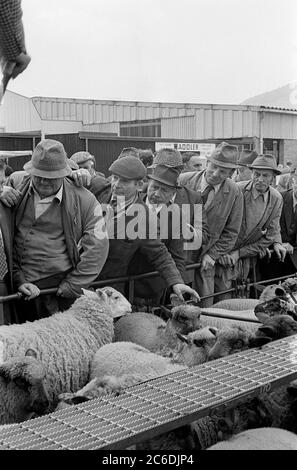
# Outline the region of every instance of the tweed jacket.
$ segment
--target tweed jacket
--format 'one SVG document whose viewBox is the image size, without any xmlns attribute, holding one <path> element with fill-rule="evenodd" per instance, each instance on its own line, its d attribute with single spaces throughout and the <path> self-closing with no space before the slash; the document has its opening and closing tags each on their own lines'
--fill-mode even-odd
<svg viewBox="0 0 297 470">
<path fill-rule="evenodd" d="M 101 236 L 102 218 L 101 208 L 92 193 L 84 188 L 78 188 L 68 180 L 64 178 L 63 196 L 61 205 L 62 209 L 62 221 L 66 244 L 69 257 L 72 264 L 72 269 L 63 280 L 60 286 L 65 296 L 76 297 L 81 294 L 81 288 L 86 288 L 96 279 L 106 260 L 109 246 L 107 236 Z M 29 194 L 29 190 L 30 178 L 25 177 L 20 200 L 14 210 L 14 223 L 17 225 L 21 219 L 24 212 Z M 14 282 L 18 288 L 25 281 L 20 262 L 15 253 L 14 260 Z M 46 278 L 46 264 L 45 262 L 44 271 Z"/>
<path fill-rule="evenodd" d="M 218 191 L 209 205 L 205 210 L 207 218 L 208 226 L 210 237 L 208 243 L 203 248 L 202 255 L 206 253 L 215 261 L 223 255 L 230 252 L 234 248 L 239 232 L 242 220 L 243 206 L 243 197 L 237 185 L 228 177 L 221 185 Z M 201 179 L 206 170 L 199 172 L 188 172 L 180 175 L 180 184 L 190 189 L 200 193 L 199 189 Z"/>
<path fill-rule="evenodd" d="M 12 215 L 11 210 L 5 206 L 0 201 L 0 224 L 3 240 L 4 248 L 6 256 L 7 265 L 8 271 L 8 277 L 7 286 L 9 293 L 12 293 L 13 286 L 12 279 L 13 260 L 12 257 Z"/>
<path fill-rule="evenodd" d="M 247 226 L 245 215 L 247 205 L 251 203 L 252 180 L 248 182 L 241 182 L 237 183 L 243 195 L 244 203 L 244 211 L 241 228 L 238 239 L 236 243 L 235 249 L 239 249 L 239 254 L 241 258 L 252 256 L 256 256 L 260 253 L 265 254 L 266 250 L 272 243 L 277 242 L 281 243 L 280 222 L 280 217 L 283 204 L 281 195 L 276 189 L 270 186 L 267 206 L 262 218 L 252 231 Z M 246 233 L 251 233 L 247 238 Z"/>
<path fill-rule="evenodd" d="M 123 225 L 125 230 L 135 217 L 134 209 L 138 204 L 142 206 L 144 211 L 146 220 L 143 223 L 145 237 L 137 237 L 133 239 L 127 236 L 121 238 L 117 229 L 117 225 L 114 226 L 114 237 L 110 237 L 108 258 L 98 278 L 100 280 L 122 276 L 126 276 L 129 271 L 131 261 L 135 256 L 139 257 L 140 262 L 136 260 L 137 264 L 141 264 L 143 259 L 148 260 L 155 270 L 159 271 L 167 287 L 184 282 L 171 256 L 163 242 L 157 237 L 149 237 L 150 224 L 151 223 L 157 224 L 157 220 L 149 216 L 150 211 L 139 195 L 134 204 L 131 204 L 125 213 L 122 214 Z M 109 183 L 109 187 L 104 186 L 102 194 L 102 201 L 98 195 L 99 202 L 102 202 L 102 208 L 104 203 L 108 204 L 111 198 L 111 188 Z M 121 226 L 121 222 L 118 222 L 118 226 Z"/>
<path fill-rule="evenodd" d="M 22 17 L 21 0 L 0 0 L 0 57 L 5 59 L 5 61 L 14 61 L 17 56 L 22 52 L 26 52 Z"/>
<path fill-rule="evenodd" d="M 297 268 L 297 218 L 296 213 L 294 216 L 293 207 L 293 190 L 291 189 L 282 193 L 283 200 L 283 204 L 282 211 L 280 219 L 280 223 L 282 242 L 285 243 L 290 243 L 294 248 L 294 253 L 289 255 L 295 267 Z"/>
</svg>

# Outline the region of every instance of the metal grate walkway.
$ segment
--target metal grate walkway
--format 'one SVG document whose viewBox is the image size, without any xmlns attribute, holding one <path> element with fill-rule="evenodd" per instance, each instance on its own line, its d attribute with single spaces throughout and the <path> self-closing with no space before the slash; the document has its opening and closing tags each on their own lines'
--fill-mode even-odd
<svg viewBox="0 0 297 470">
<path fill-rule="evenodd" d="M 267 344 L 261 349 L 253 349 L 148 381 L 126 389 L 123 394 L 117 397 L 110 395 L 62 410 L 27 422 L 0 427 L 0 450 L 9 449 L 25 450 L 34 449 L 39 450 L 124 449 L 133 444 L 171 430 L 205 416 L 209 415 L 216 410 L 231 407 L 243 399 L 259 395 L 297 378 L 297 335 Z"/>
</svg>

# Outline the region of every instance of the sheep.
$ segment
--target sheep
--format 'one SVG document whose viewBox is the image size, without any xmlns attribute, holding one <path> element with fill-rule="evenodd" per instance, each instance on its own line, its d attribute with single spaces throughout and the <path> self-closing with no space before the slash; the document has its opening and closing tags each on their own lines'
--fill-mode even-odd
<svg viewBox="0 0 297 470">
<path fill-rule="evenodd" d="M 22 422 L 29 419 L 37 415 L 45 414 L 48 410 L 49 404 L 49 400 L 46 381 L 46 372 L 42 363 L 38 360 L 36 350 L 28 349 L 24 356 L 17 356 L 5 362 L 0 365 L 0 425 Z"/>
<path fill-rule="evenodd" d="M 259 319 L 259 313 L 263 313 L 267 316 L 272 317 L 276 315 L 289 315 L 297 321 L 297 316 L 295 310 L 295 305 L 289 302 L 278 297 L 274 298 L 260 303 L 255 307 L 254 312 L 257 318 Z"/>
<path fill-rule="evenodd" d="M 113 314 L 118 311 L 124 313 L 131 308 L 130 303 L 117 291 L 109 287 L 95 292 L 85 291 L 84 295 L 77 299 L 68 311 L 57 313 L 50 317 L 18 325 L 0 326 L 0 363 L 14 357 L 17 353 L 24 354 L 28 347 L 33 347 L 45 366 L 49 385 L 48 389 L 51 405 L 54 409 L 59 394 L 63 392 L 73 392 L 80 389 L 88 381 L 90 361 L 98 348 L 112 341 L 114 332 L 113 323 Z"/>
<path fill-rule="evenodd" d="M 176 341 L 176 332 L 186 335 L 191 331 L 198 330 L 201 326 L 200 319 L 200 308 L 195 306 L 185 304 L 174 307 L 171 311 L 171 317 L 167 322 L 152 314 L 144 312 L 138 312 L 122 318 L 115 323 L 115 341 L 124 341 L 136 343 L 153 352 L 158 352 L 164 345 L 167 347 L 175 347 Z"/>
<path fill-rule="evenodd" d="M 256 333 L 257 336 L 264 336 L 269 337 L 273 340 L 281 339 L 289 336 L 297 334 L 297 322 L 291 316 L 287 315 L 277 315 L 270 318 L 269 315 L 266 319 L 263 315 L 262 320 L 263 324 L 258 329 Z"/>
<path fill-rule="evenodd" d="M 176 340 L 179 346 L 174 350 L 170 350 L 171 356 L 165 357 L 150 351 L 137 344 L 129 342 L 115 342 L 101 347 L 95 354 L 91 363 L 90 372 L 90 382 L 80 390 L 73 394 L 67 393 L 61 394 L 59 398 L 67 403 L 77 403 L 79 398 L 83 401 L 112 392 L 119 393 L 122 389 L 135 384 L 205 362 L 207 359 L 208 352 L 215 340 L 215 335 L 212 329 L 206 328 L 190 333 L 187 338 L 183 337 L 181 341 Z"/>
<path fill-rule="evenodd" d="M 297 450 L 297 435 L 291 432 L 278 428 L 269 427 L 265 428 L 260 428 L 247 430 L 235 435 L 229 440 L 218 443 L 208 448 L 207 450 Z"/>
<path fill-rule="evenodd" d="M 263 345 L 272 340 L 270 338 L 262 335 L 258 336 L 247 331 L 246 328 L 240 325 L 232 325 L 234 326 L 227 327 L 217 330 L 216 335 L 216 341 L 214 345 L 209 352 L 209 360 L 212 360 L 227 356 L 253 347 L 258 347 Z"/>
</svg>

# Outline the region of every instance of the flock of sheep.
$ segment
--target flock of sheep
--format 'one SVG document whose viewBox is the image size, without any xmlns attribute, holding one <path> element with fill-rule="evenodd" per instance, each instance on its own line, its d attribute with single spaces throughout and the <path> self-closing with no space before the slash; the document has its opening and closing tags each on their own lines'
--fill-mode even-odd
<svg viewBox="0 0 297 470">
<path fill-rule="evenodd" d="M 184 304 L 174 306 L 168 313 L 171 317 L 166 321 L 154 315 L 142 312 L 131 313 L 131 305 L 121 294 L 111 287 L 84 292 L 68 311 L 29 323 L 0 327 L 0 424 L 16 423 L 113 392 L 118 394 L 126 387 L 163 375 L 196 365 L 297 333 L 297 319 L 292 294 L 297 288 L 297 279 L 289 279 L 282 284 L 265 288 L 259 300 L 247 299 L 233 299 L 217 303 L 211 308 L 202 310 L 196 306 Z M 260 399 L 254 399 L 220 416 L 205 417 L 184 427 L 137 445 L 136 449 L 159 449 L 164 450 L 260 448 L 297 449 L 297 381 L 288 387 L 284 386 Z M 217 443 L 227 437 L 232 440 Z"/>
</svg>

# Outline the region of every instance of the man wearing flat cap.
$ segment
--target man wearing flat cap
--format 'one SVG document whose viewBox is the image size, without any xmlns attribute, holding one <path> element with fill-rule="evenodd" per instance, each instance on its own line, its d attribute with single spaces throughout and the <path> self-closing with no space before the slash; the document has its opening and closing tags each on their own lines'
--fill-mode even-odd
<svg viewBox="0 0 297 470">
<path fill-rule="evenodd" d="M 70 157 L 70 161 L 76 164 L 80 169 L 84 169 L 88 171 L 91 177 L 90 183 L 85 187 L 90 191 L 96 196 L 97 190 L 101 188 L 103 183 L 105 179 L 105 174 L 95 171 L 95 157 L 88 152 L 84 151 L 79 151 L 74 154 Z"/>
<path fill-rule="evenodd" d="M 243 195 L 244 205 L 244 209 L 242 223 L 238 239 L 234 248 L 227 256 L 223 257 L 221 261 L 223 265 L 233 266 L 235 271 L 234 275 L 244 280 L 248 277 L 252 263 L 256 263 L 258 256 L 263 257 L 265 256 L 270 245 L 273 245 L 279 259 L 283 259 L 285 255 L 285 251 L 281 244 L 282 242 L 280 230 L 280 217 L 283 203 L 282 198 L 278 191 L 272 186 L 275 176 L 281 173 L 278 169 L 275 159 L 272 155 L 267 154 L 265 155 L 259 155 L 250 166 L 252 173 L 252 178 L 250 181 L 237 183 L 239 188 Z"/>
<path fill-rule="evenodd" d="M 105 233 L 97 230 L 101 223 L 102 215 L 100 206 L 94 196 L 84 188 L 76 186 L 66 178 L 71 172 L 63 145 L 56 140 L 46 139 L 38 144 L 33 153 L 31 161 L 26 164 L 24 168 L 30 176 L 21 191 L 21 197 L 14 210 L 15 221 L 14 228 L 14 285 L 25 297 L 26 301 L 19 302 L 19 316 L 21 321 L 31 321 L 67 308 L 82 293 L 81 288 L 87 288 L 99 274 L 105 262 L 108 251 L 108 240 Z M 57 288 L 56 295 L 43 295 L 39 297 L 40 289 Z"/>
<path fill-rule="evenodd" d="M 201 172 L 188 172 L 180 175 L 180 183 L 188 188 L 198 192 L 201 196 L 204 204 L 210 235 L 210 240 L 202 250 L 201 259 L 201 266 L 200 270 L 196 270 L 195 277 L 195 287 L 201 296 L 208 296 L 214 293 L 225 291 L 229 281 L 224 270 L 217 262 L 220 257 L 234 248 L 239 232 L 241 224 L 243 207 L 242 195 L 238 187 L 231 177 L 237 165 L 237 160 L 238 154 L 237 147 L 223 141 L 208 158 L 207 166 L 205 170 Z M 200 304 L 204 307 L 211 306 L 214 298 L 210 297 Z M 216 301 L 219 300 L 217 296 Z"/>
<path fill-rule="evenodd" d="M 186 262 L 196 262 L 190 257 L 200 252 L 202 244 L 205 245 L 209 238 L 208 227 L 206 223 L 206 218 L 202 216 L 202 208 L 200 196 L 195 192 L 183 187 L 179 187 L 178 180 L 180 172 L 176 168 L 163 165 L 157 165 L 148 177 L 149 181 L 147 190 L 142 192 L 141 196 L 146 205 L 156 214 L 159 224 L 161 241 L 165 244 L 185 282 L 191 282 L 189 273 L 185 271 Z M 154 306 L 160 304 L 160 299 L 165 290 L 165 286 L 161 279 L 157 278 L 142 279 L 144 280 L 135 281 L 135 290 L 136 296 L 142 299 L 146 299 L 145 306 L 150 303 Z M 135 274 L 154 271 L 153 267 L 150 262 L 145 263 L 136 256 L 131 263 L 131 268 L 129 272 Z M 137 260 L 139 264 L 137 267 Z"/>
<path fill-rule="evenodd" d="M 196 298 L 200 298 L 195 291 L 184 284 L 182 277 L 166 247 L 158 236 L 157 217 L 146 205 L 139 194 L 142 188 L 142 181 L 146 174 L 146 168 L 139 159 L 129 155 L 116 160 L 109 169 L 112 175 L 109 187 L 105 185 L 102 192 L 102 199 L 98 198 L 101 203 L 106 203 L 106 218 L 110 244 L 108 258 L 99 276 L 99 280 L 127 275 L 133 256 L 138 256 L 141 264 L 143 259 L 148 260 L 155 270 L 159 271 L 167 287 L 169 288 L 182 299 L 185 292 Z M 123 292 L 123 285 L 116 285 L 117 289 Z M 141 217 L 137 219 L 139 213 Z"/>
</svg>

